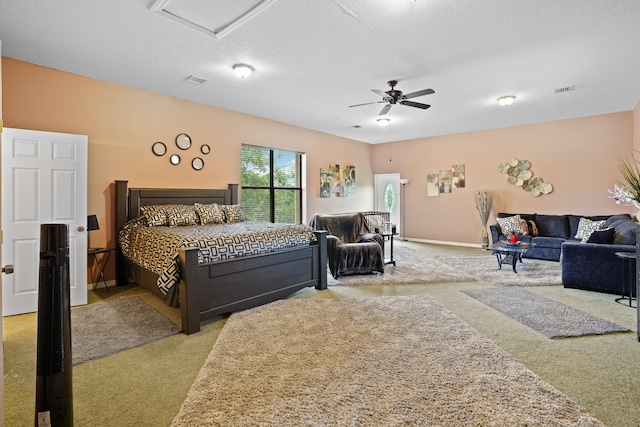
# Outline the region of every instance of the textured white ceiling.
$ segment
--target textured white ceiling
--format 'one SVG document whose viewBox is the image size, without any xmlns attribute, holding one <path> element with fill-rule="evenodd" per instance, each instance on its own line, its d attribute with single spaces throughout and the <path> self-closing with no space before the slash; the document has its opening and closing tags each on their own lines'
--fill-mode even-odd
<svg viewBox="0 0 640 427">
<path fill-rule="evenodd" d="M 277 0 L 250 19 L 218 38 L 151 11 L 155 0 L 0 0 L 0 36 L 3 56 L 215 106 L 370 143 L 376 143 L 632 110 L 640 100 L 640 1 L 636 0 L 305 0 Z M 398 88 L 406 93 L 432 87 L 436 93 L 412 100 L 433 106 L 426 110 L 397 105 L 387 115 L 393 122 L 387 129 L 375 125 L 382 103 L 349 109 L 349 105 L 381 100 L 371 89 L 388 90 L 387 80 L 399 80 Z M 250 63 L 256 70 L 248 79 L 237 79 L 231 68 L 234 63 Z M 518 96 L 511 107 L 498 106 L 496 97 L 511 94 Z M 200 86 L 185 81 L 192 74 L 209 80 Z M 554 94 L 554 89 L 575 85 L 575 91 Z"/>
</svg>

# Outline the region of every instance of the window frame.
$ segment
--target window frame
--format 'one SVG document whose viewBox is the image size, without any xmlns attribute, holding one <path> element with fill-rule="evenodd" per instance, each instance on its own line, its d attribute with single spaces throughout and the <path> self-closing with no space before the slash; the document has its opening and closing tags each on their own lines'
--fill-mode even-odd
<svg viewBox="0 0 640 427">
<path fill-rule="evenodd" d="M 276 191 L 298 191 L 298 198 L 297 202 L 300 207 L 296 213 L 296 224 L 302 224 L 305 209 L 304 204 L 304 174 L 305 154 L 298 151 L 290 150 L 247 144 L 241 144 L 241 164 L 243 157 L 245 147 L 251 147 L 261 149 L 269 152 L 269 186 L 257 186 L 245 185 L 242 183 L 243 177 L 241 171 L 241 194 L 245 189 L 250 190 L 269 190 L 269 221 L 274 224 L 276 216 Z M 298 168 L 297 173 L 297 186 L 291 187 L 275 186 L 275 157 L 276 152 L 281 152 L 290 153 L 298 156 L 297 161 Z"/>
</svg>

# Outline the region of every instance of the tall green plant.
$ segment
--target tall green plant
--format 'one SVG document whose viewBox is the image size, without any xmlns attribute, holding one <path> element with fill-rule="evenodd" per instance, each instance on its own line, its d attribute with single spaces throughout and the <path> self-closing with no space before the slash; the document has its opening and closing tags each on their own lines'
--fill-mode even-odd
<svg viewBox="0 0 640 427">
<path fill-rule="evenodd" d="M 622 185 L 627 188 L 630 196 L 636 201 L 640 202 L 640 163 L 632 153 L 631 158 L 628 157 L 620 158 L 619 169 L 623 180 Z"/>
</svg>

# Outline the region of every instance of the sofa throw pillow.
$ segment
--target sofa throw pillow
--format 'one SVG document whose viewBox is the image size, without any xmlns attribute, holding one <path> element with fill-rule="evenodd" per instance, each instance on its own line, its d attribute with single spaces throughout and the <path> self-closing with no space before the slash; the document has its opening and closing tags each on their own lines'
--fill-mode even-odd
<svg viewBox="0 0 640 427">
<path fill-rule="evenodd" d="M 200 219 L 201 224 L 205 225 L 210 224 L 221 224 L 225 222 L 225 214 L 222 208 L 217 203 L 209 204 L 205 204 L 195 203 L 195 207 Z"/>
<path fill-rule="evenodd" d="M 580 239 L 583 243 L 587 242 L 592 233 L 605 225 L 605 220 L 595 221 L 585 218 L 580 218 L 576 235 L 574 236 L 576 239 Z"/>
<path fill-rule="evenodd" d="M 587 243 L 610 244 L 612 244 L 614 239 L 615 234 L 615 230 L 612 226 L 608 228 L 606 228 L 593 231 L 587 241 Z"/>
<path fill-rule="evenodd" d="M 529 228 L 529 234 L 532 236 L 538 236 L 539 234 L 538 228 L 537 227 L 535 221 L 531 220 L 527 220 L 527 221 Z"/>
<path fill-rule="evenodd" d="M 506 235 L 512 232 L 523 235 L 529 233 L 526 226 L 523 228 L 520 215 L 515 215 L 509 217 L 497 218 L 497 221 L 503 234 Z"/>
<path fill-rule="evenodd" d="M 520 222 L 520 227 L 523 232 L 520 234 L 527 235 L 531 234 L 530 231 L 529 227 L 526 220 L 525 219 L 521 219 Z"/>
</svg>

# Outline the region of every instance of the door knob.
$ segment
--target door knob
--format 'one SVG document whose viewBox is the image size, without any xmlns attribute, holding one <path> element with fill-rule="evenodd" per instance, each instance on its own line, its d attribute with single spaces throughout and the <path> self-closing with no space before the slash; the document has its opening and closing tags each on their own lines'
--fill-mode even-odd
<svg viewBox="0 0 640 427">
<path fill-rule="evenodd" d="M 2 268 L 2 273 L 8 274 L 12 274 L 14 271 L 14 266 L 12 265 L 7 265 L 3 267 Z"/>
<path fill-rule="evenodd" d="M 79 226 L 77 229 L 77 231 L 82 232 L 85 230 L 83 226 Z"/>
</svg>

